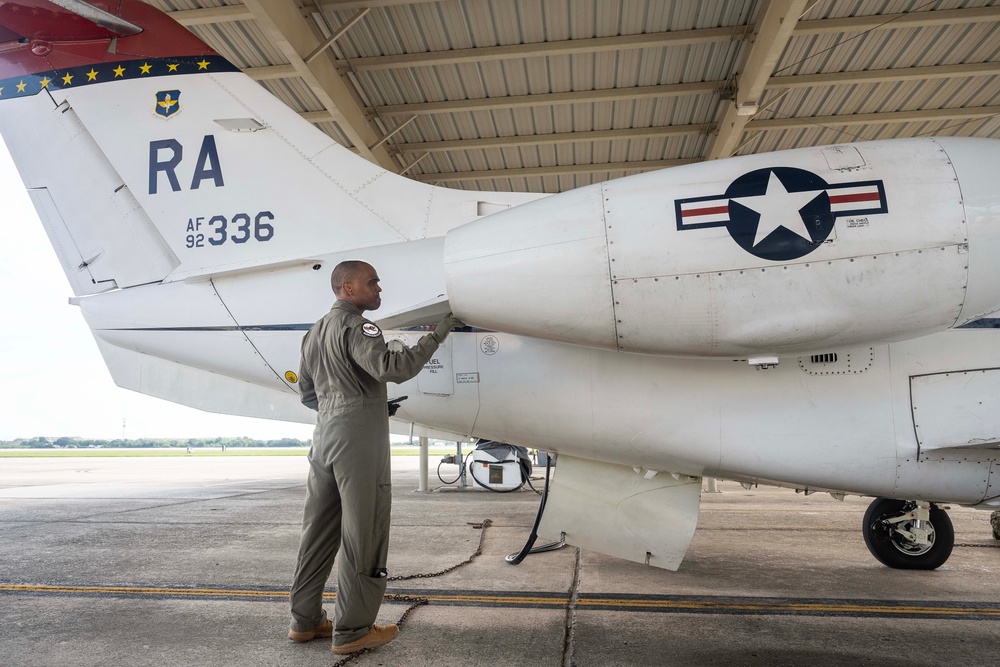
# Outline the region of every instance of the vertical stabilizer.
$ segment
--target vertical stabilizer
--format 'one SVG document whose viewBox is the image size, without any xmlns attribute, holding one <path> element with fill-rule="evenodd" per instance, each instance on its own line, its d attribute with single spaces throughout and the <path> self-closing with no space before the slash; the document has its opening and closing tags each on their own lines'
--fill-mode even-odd
<svg viewBox="0 0 1000 667">
<path fill-rule="evenodd" d="M 0 128 L 78 295 L 155 282 L 167 282 L 305 261 L 315 257 L 436 236 L 483 215 L 483 199 L 505 208 L 541 195 L 452 191 L 412 181 L 367 162 L 339 145 L 163 13 L 137 0 L 91 3 L 120 21 L 70 11 L 48 0 L 12 0 L 0 8 Z M 29 20 L 33 10 L 46 20 Z"/>
</svg>

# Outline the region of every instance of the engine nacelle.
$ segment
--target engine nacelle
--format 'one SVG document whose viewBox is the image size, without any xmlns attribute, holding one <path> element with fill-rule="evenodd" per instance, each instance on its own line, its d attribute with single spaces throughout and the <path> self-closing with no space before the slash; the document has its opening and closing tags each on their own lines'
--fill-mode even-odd
<svg viewBox="0 0 1000 667">
<path fill-rule="evenodd" d="M 456 228 L 445 237 L 445 266 L 448 294 L 454 312 L 470 324 L 506 332 L 623 351 L 671 355 L 730 357 L 760 354 L 799 354 L 870 342 L 903 340 L 960 325 L 1000 309 L 1000 191 L 995 166 L 1000 163 L 1000 140 L 962 138 L 896 140 L 801 149 L 705 162 L 627 177 L 544 198 Z"/>
</svg>

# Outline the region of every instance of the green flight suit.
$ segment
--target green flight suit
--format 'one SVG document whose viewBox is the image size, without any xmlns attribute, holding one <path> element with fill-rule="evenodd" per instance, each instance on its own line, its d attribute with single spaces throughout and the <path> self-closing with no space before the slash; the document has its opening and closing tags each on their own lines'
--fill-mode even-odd
<svg viewBox="0 0 1000 667">
<path fill-rule="evenodd" d="M 337 301 L 328 314 L 318 321 L 303 339 L 298 383 L 303 404 L 319 412 L 309 457 L 310 466 L 300 548 L 291 593 L 292 630 L 312 631 L 323 622 L 322 594 L 339 549 L 340 553 L 333 644 L 342 645 L 362 638 L 374 623 L 385 591 L 391 500 L 390 461 L 386 382 L 403 382 L 416 376 L 438 347 L 438 340 L 431 334 L 422 337 L 416 345 L 397 351 L 389 350 L 380 329 L 362 316 L 362 311 L 347 301 Z"/>
</svg>

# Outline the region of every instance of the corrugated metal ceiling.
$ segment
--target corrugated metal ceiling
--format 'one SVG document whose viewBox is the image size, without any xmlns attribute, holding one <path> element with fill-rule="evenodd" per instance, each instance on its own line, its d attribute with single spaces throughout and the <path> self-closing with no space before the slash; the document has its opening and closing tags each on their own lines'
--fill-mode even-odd
<svg viewBox="0 0 1000 667">
<path fill-rule="evenodd" d="M 829 143 L 934 134 L 1000 137 L 1000 8 L 996 2 L 899 0 L 854 2 L 787 0 L 678 1 L 624 0 L 247 0 L 243 6 L 208 0 L 146 0 L 168 12 L 290 106 L 340 142 L 387 167 L 423 181 L 484 190 L 560 191 L 615 177 L 687 161 Z M 344 33 L 307 63 L 311 52 L 348 23 Z M 405 127 L 379 145 L 378 140 L 405 122 Z M 737 106 L 743 107 L 734 124 L 728 122 Z"/>
</svg>

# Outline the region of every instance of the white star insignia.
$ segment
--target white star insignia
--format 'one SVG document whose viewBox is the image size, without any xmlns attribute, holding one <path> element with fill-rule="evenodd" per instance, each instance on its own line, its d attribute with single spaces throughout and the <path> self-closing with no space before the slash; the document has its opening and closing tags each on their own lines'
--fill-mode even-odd
<svg viewBox="0 0 1000 667">
<path fill-rule="evenodd" d="M 760 214 L 753 245 L 755 247 L 759 244 L 781 226 L 811 243 L 812 238 L 799 212 L 807 204 L 821 194 L 822 191 L 788 192 L 775 173 L 771 170 L 765 194 L 761 195 L 735 198 L 733 200 Z"/>
</svg>

